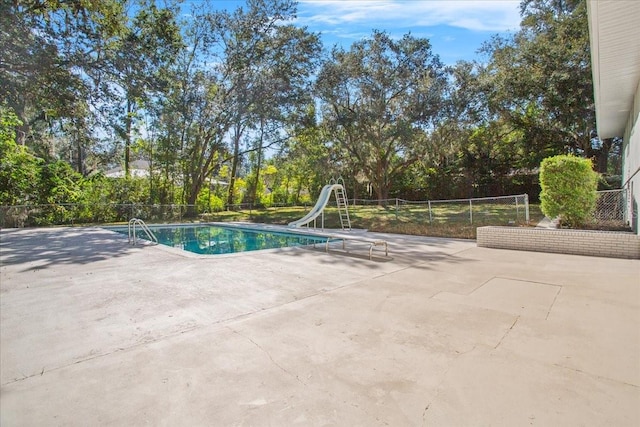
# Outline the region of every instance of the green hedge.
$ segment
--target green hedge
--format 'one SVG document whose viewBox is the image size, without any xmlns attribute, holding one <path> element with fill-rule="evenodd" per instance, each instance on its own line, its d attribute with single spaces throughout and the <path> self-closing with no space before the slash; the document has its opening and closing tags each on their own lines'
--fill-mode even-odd
<svg viewBox="0 0 640 427">
<path fill-rule="evenodd" d="M 559 218 L 560 225 L 572 228 L 577 228 L 585 224 L 591 217 L 596 205 L 598 179 L 598 175 L 593 169 L 591 160 L 569 155 L 560 155 L 544 159 L 541 164 L 540 175 L 540 184 L 542 190 L 540 194 L 541 208 L 544 214 L 550 218 Z"/>
</svg>

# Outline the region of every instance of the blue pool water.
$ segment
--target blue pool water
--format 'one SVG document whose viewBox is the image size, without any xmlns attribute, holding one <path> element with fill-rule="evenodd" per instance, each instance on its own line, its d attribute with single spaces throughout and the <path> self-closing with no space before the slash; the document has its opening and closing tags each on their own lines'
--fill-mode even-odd
<svg viewBox="0 0 640 427">
<path fill-rule="evenodd" d="M 165 225 L 159 226 L 149 225 L 149 227 L 157 237 L 160 244 L 178 248 L 198 254 L 225 254 L 249 251 L 307 245 L 326 242 L 326 237 L 316 237 L 297 233 L 279 232 L 246 228 L 205 225 Z M 128 229 L 124 227 L 110 228 L 110 229 L 124 234 L 128 234 Z M 138 226 L 136 236 L 141 239 L 149 239 Z"/>
</svg>

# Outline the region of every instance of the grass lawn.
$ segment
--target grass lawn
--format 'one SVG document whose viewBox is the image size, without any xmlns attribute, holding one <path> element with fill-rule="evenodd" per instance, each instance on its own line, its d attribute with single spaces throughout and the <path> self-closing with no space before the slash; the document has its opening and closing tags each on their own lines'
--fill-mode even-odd
<svg viewBox="0 0 640 427">
<path fill-rule="evenodd" d="M 513 204 L 474 204 L 472 213 L 469 212 L 469 205 L 464 203 L 434 204 L 430 212 L 427 205 L 391 205 L 386 207 L 378 206 L 350 206 L 349 211 L 352 227 L 371 231 L 440 237 L 476 239 L 476 227 L 488 225 L 503 225 L 526 226 L 524 210 L 521 206 L 518 210 Z M 304 216 L 311 207 L 283 207 L 273 208 L 222 212 L 202 215 L 202 221 L 242 221 L 285 225 Z M 336 208 L 328 208 L 325 212 L 325 228 L 340 228 L 339 217 Z M 545 216 L 541 213 L 539 205 L 529 204 L 530 218 L 529 226 L 534 226 Z M 316 225 L 320 227 L 320 217 Z"/>
</svg>

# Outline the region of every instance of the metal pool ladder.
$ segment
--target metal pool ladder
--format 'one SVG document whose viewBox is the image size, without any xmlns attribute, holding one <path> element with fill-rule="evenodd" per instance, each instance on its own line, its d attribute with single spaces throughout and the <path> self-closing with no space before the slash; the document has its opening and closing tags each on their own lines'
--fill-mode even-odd
<svg viewBox="0 0 640 427">
<path fill-rule="evenodd" d="M 149 239 L 149 240 L 158 244 L 158 240 L 154 233 L 152 232 L 142 219 L 136 218 L 132 218 L 129 222 L 128 226 L 128 230 L 129 244 L 137 245 L 136 226 L 139 226 L 145 233 Z"/>
</svg>

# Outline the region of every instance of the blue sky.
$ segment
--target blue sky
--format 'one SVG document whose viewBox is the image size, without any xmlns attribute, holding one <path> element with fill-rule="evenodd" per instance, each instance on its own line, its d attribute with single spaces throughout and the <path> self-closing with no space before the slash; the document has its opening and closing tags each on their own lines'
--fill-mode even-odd
<svg viewBox="0 0 640 427">
<path fill-rule="evenodd" d="M 519 9 L 520 0 L 298 0 L 298 18 L 295 25 L 306 26 L 313 32 L 321 33 L 325 48 L 329 49 L 336 43 L 348 49 L 352 43 L 370 35 L 373 29 L 385 31 L 393 37 L 399 38 L 410 31 L 413 36 L 427 38 L 431 41 L 434 53 L 438 54 L 444 63 L 453 64 L 459 60 L 482 59 L 476 53 L 484 41 L 489 40 L 493 34 L 503 34 L 517 30 L 520 22 Z M 213 0 L 212 5 L 217 8 L 233 10 L 246 3 L 241 0 Z M 186 6 L 202 0 L 185 0 Z"/>
<path fill-rule="evenodd" d="M 469 60 L 478 58 L 476 52 L 493 34 L 517 31 L 520 22 L 519 9 L 520 1 L 498 0 L 491 1 L 481 0 L 313 0 L 299 0 L 297 24 L 306 26 L 312 31 L 322 33 L 323 41 L 328 48 L 337 43 L 347 48 L 355 41 L 370 35 L 373 29 L 383 30 L 395 37 L 400 37 L 410 31 L 413 36 L 427 38 L 431 41 L 434 53 L 438 54 L 445 63 L 452 64 L 459 60 Z"/>
</svg>

